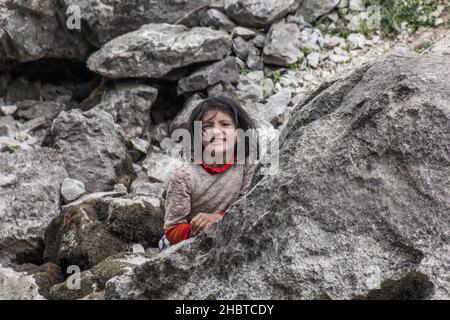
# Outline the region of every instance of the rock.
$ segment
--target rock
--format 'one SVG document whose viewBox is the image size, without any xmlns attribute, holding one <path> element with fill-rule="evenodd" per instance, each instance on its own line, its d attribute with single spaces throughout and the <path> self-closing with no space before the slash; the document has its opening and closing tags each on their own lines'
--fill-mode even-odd
<svg viewBox="0 0 450 320">
<path fill-rule="evenodd" d="M 343 50 L 338 47 L 337 46 L 334 50 L 335 53 L 329 55 L 329 60 L 337 64 L 348 62 L 350 59 L 347 52 Z"/>
<path fill-rule="evenodd" d="M 221 81 L 226 81 L 232 83 L 238 82 L 239 74 L 239 68 L 236 62 L 236 57 L 229 57 L 207 66 L 203 67 L 186 77 L 181 79 L 178 83 L 177 91 L 178 95 L 194 91 L 200 91 L 218 83 Z"/>
<path fill-rule="evenodd" d="M 363 0 L 349 0 L 349 9 L 353 11 L 364 11 L 366 10 L 365 1 Z"/>
<path fill-rule="evenodd" d="M 61 188 L 61 194 L 65 203 L 71 202 L 79 198 L 86 193 L 85 187 L 83 182 L 73 179 L 67 178 L 63 180 Z"/>
<path fill-rule="evenodd" d="M 107 230 L 112 234 L 127 243 L 139 242 L 148 246 L 157 247 L 158 242 L 163 232 L 164 216 L 162 198 L 157 195 L 149 194 L 147 195 L 133 195 L 126 197 L 111 199 L 108 200 L 108 210 L 104 213 L 107 214 Z"/>
<path fill-rule="evenodd" d="M 240 37 L 244 39 L 245 40 L 249 40 L 255 37 L 256 36 L 256 32 L 253 30 L 247 28 L 236 26 L 232 31 L 232 37 Z"/>
<path fill-rule="evenodd" d="M 149 178 L 140 165 L 135 164 L 134 166 L 137 177 L 133 182 L 131 186 L 130 190 L 133 195 L 145 195 L 152 196 L 163 197 L 164 191 L 164 184 L 156 182 L 151 182 Z"/>
<path fill-rule="evenodd" d="M 257 48 L 262 49 L 264 48 L 265 41 L 266 37 L 266 35 L 261 33 L 258 33 L 251 41 Z"/>
<path fill-rule="evenodd" d="M 139 138 L 149 129 L 151 120 L 151 108 L 154 104 L 158 95 L 158 89 L 148 85 L 130 82 L 122 82 L 116 83 L 112 89 L 106 91 L 103 96 L 100 104 L 96 108 L 106 111 L 112 115 L 115 123 L 119 125 L 124 131 L 126 140 L 131 142 L 132 138 Z"/>
<path fill-rule="evenodd" d="M 22 125 L 20 127 L 18 131 L 18 133 L 27 134 L 39 129 L 45 128 L 48 126 L 48 122 L 50 122 L 44 117 L 37 117 L 26 122 Z M 21 139 L 17 137 L 17 133 L 15 137 L 17 140 L 21 140 Z"/>
<path fill-rule="evenodd" d="M 6 65 L 5 69 L 14 63 L 20 63 L 47 58 L 69 59 L 82 60 L 86 59 L 89 53 L 90 49 L 79 33 L 68 30 L 64 24 L 63 12 L 60 11 L 56 0 L 15 0 L 7 7 L 0 8 L 0 65 Z"/>
<path fill-rule="evenodd" d="M 306 21 L 311 22 L 320 17 L 326 14 L 331 12 L 332 10 L 338 6 L 341 0 L 302 0 L 299 10 L 299 14 L 300 13 L 304 16 Z"/>
<path fill-rule="evenodd" d="M 304 28 L 301 32 L 300 42 L 300 46 L 302 50 L 309 51 L 319 51 L 322 49 L 321 48 L 318 42 L 319 42 L 319 33 L 314 30 L 311 28 Z"/>
<path fill-rule="evenodd" d="M 272 25 L 272 26 L 267 37 L 263 52 L 264 63 L 269 64 L 287 67 L 295 63 L 304 56 L 303 52 L 299 49 L 300 30 L 296 24 L 289 24 L 280 23 Z"/>
<path fill-rule="evenodd" d="M 18 131 L 19 127 L 20 124 L 10 115 L 8 116 L 0 117 L 0 136 L 10 137 L 14 137 L 15 133 Z"/>
<path fill-rule="evenodd" d="M 272 79 L 268 78 L 265 79 L 261 81 L 261 86 L 263 90 L 264 94 L 264 98 L 268 98 L 268 97 L 272 96 L 274 88 L 274 83 Z"/>
<path fill-rule="evenodd" d="M 169 136 L 169 126 L 167 122 L 163 122 L 156 125 L 151 126 L 151 127 L 149 131 L 149 138 L 151 143 L 160 143 L 164 138 Z"/>
<path fill-rule="evenodd" d="M 237 98 L 236 91 L 236 87 L 228 82 L 220 82 L 218 84 L 207 89 L 208 97 L 216 97 L 222 95 L 229 97 L 236 100 Z"/>
<path fill-rule="evenodd" d="M 84 201 L 79 205 L 71 205 L 63 209 L 61 214 L 52 221 L 46 230 L 45 235 L 45 245 L 44 258 L 46 262 L 51 262 L 60 265 L 64 271 L 68 266 L 73 265 L 78 266 L 82 271 L 90 268 L 102 261 L 109 256 L 122 251 L 126 250 L 126 244 L 108 232 L 105 225 L 99 220 L 98 215 L 104 214 L 103 210 L 95 205 L 105 203 L 97 198 Z"/>
<path fill-rule="evenodd" d="M 27 100 L 31 100 L 40 101 L 40 91 L 41 87 L 39 83 L 31 82 L 23 77 L 19 77 L 11 82 L 7 88 L 7 91 L 5 97 L 5 101 L 10 104 L 14 104 L 20 101 Z"/>
<path fill-rule="evenodd" d="M 306 73 L 303 75 L 303 79 L 307 82 L 315 82 L 317 80 L 316 76 L 312 73 Z"/>
<path fill-rule="evenodd" d="M 271 0 L 224 0 L 224 7 L 227 15 L 239 25 L 249 27 L 265 27 L 271 25 L 276 20 L 282 18 L 291 12 L 295 11 L 299 5 L 299 1 L 295 0 L 277 0 L 279 1 Z"/>
<path fill-rule="evenodd" d="M 243 103 L 250 101 L 253 102 L 259 102 L 263 101 L 264 97 L 264 93 L 263 89 L 259 83 L 263 80 L 256 80 L 251 78 L 251 74 L 246 75 L 240 75 L 236 93 L 239 100 Z"/>
<path fill-rule="evenodd" d="M 307 61 L 311 67 L 316 68 L 318 67 L 320 59 L 320 56 L 318 52 L 313 52 L 311 53 L 306 56 Z"/>
<path fill-rule="evenodd" d="M 50 290 L 52 286 L 64 281 L 64 278 L 59 267 L 55 264 L 51 263 L 45 263 L 44 265 L 38 266 L 31 264 L 23 264 L 16 267 L 15 266 L 15 270 L 19 272 L 24 272 L 33 276 L 38 287 L 38 292 L 44 297 L 48 300 L 49 296 Z"/>
<path fill-rule="evenodd" d="M 254 48 L 256 49 L 250 51 L 246 61 L 246 65 L 252 70 L 263 70 L 264 66 L 264 62 L 262 58 L 262 52 L 258 49 Z"/>
<path fill-rule="evenodd" d="M 418 273 L 423 285 L 415 289 L 414 296 L 424 299 L 448 299 L 450 295 L 449 250 L 450 201 L 449 194 L 450 157 L 447 148 L 450 137 L 450 83 L 450 59 L 448 55 L 426 55 L 398 53 L 363 66 L 341 80 L 333 79 L 325 83 L 302 104 L 296 107 L 282 135 L 277 175 L 257 176 L 247 196 L 229 208 L 224 218 L 196 237 L 171 247 L 106 287 L 106 297 L 114 296 L 119 290 L 126 299 L 124 288 L 141 288 L 141 297 L 152 299 L 349 299 L 359 296 L 368 296 L 372 290 L 385 290 L 385 281 L 395 280 L 408 286 L 412 273 Z M 400 297 L 407 300 L 411 296 L 399 287 Z M 135 290 L 128 297 L 137 295 Z"/>
<path fill-rule="evenodd" d="M 143 161 L 142 166 L 144 170 L 152 182 L 161 182 L 167 185 L 169 179 L 171 174 L 176 167 L 183 162 L 179 159 L 175 158 L 162 154 L 152 153 L 147 155 L 146 159 Z"/>
<path fill-rule="evenodd" d="M 21 101 L 16 104 L 18 109 L 16 113 L 17 117 L 24 118 L 22 119 L 30 120 L 41 117 L 45 118 L 47 122 L 47 126 L 50 126 L 53 120 L 61 111 L 65 109 L 65 104 L 56 102 L 48 101 L 44 101 L 24 100 L 26 101 Z"/>
<path fill-rule="evenodd" d="M 113 192 L 117 192 L 126 194 L 128 193 L 128 189 L 127 188 L 124 184 L 120 183 L 116 184 L 115 184 L 113 188 Z"/>
<path fill-rule="evenodd" d="M 107 259 L 98 265 L 91 269 L 91 272 L 99 276 L 103 283 L 112 278 L 130 271 L 135 267 L 144 263 L 150 259 L 156 253 L 133 253 L 120 253 L 107 258 Z"/>
<path fill-rule="evenodd" d="M 71 300 L 80 299 L 93 293 L 101 292 L 102 288 L 98 285 L 102 283 L 98 276 L 94 275 L 89 269 L 85 271 L 69 276 L 67 280 L 51 287 L 49 295 L 49 300 Z M 77 283 L 79 284 L 77 287 Z"/>
<path fill-rule="evenodd" d="M 54 121 L 45 143 L 50 146 L 60 151 L 70 177 L 82 181 L 85 185 L 87 192 L 101 191 L 110 190 L 114 184 L 116 178 L 115 167 L 125 158 L 126 152 L 125 146 L 123 145 L 119 128 L 115 123 L 112 116 L 104 111 L 100 110 L 92 110 L 85 112 L 81 112 L 78 108 L 67 112 L 63 110 Z"/>
<path fill-rule="evenodd" d="M 64 269 L 70 265 L 77 265 L 83 270 L 89 269 L 111 255 L 126 250 L 128 244 L 139 243 L 156 247 L 162 231 L 164 214 L 161 208 L 163 200 L 157 195 L 126 195 L 126 191 L 117 192 L 95 193 L 86 195 L 81 198 L 62 207 L 62 212 L 50 224 L 45 232 L 45 243 L 44 257 L 45 261 L 56 263 Z"/>
<path fill-rule="evenodd" d="M 235 24 L 221 11 L 216 9 L 211 9 L 206 12 L 202 18 L 201 23 L 202 26 L 206 26 L 213 27 L 217 29 L 221 29 L 224 30 L 229 33 L 232 33 L 234 28 L 235 28 Z"/>
<path fill-rule="evenodd" d="M 312 27 L 311 26 L 308 22 L 307 23 L 302 15 L 296 16 L 298 15 L 291 14 L 286 17 L 286 22 L 289 23 L 294 23 L 298 25 L 300 29 L 301 30 L 308 27 Z"/>
<path fill-rule="evenodd" d="M 12 76 L 8 73 L 4 73 L 0 75 L 0 97 L 4 97 L 6 94 L 9 86 L 12 80 Z"/>
<path fill-rule="evenodd" d="M 436 54 L 449 55 L 450 43 L 450 32 L 447 32 L 447 35 L 441 40 L 433 45 L 426 53 L 427 54 L 433 53 Z"/>
<path fill-rule="evenodd" d="M 354 32 L 359 32 L 361 28 L 361 22 L 363 21 L 366 23 L 368 30 L 379 30 L 381 26 L 381 14 L 379 6 L 369 6 L 366 11 L 360 12 L 356 14 L 351 15 L 350 20 L 347 25 L 348 29 Z"/>
<path fill-rule="evenodd" d="M 143 244 L 135 243 L 137 244 L 133 244 L 131 249 L 133 253 L 145 253 L 145 250 L 143 246 L 141 245 Z"/>
<path fill-rule="evenodd" d="M 89 294 L 86 296 L 80 299 L 81 300 L 105 300 L 105 292 L 104 290 L 102 291 L 96 292 Z"/>
<path fill-rule="evenodd" d="M 332 49 L 344 43 L 346 41 L 342 38 L 337 36 L 331 36 L 327 34 L 324 39 L 324 48 L 328 49 Z"/>
<path fill-rule="evenodd" d="M 350 49 L 360 49 L 364 48 L 365 45 L 367 40 L 365 36 L 363 34 L 357 33 L 353 33 L 349 35 L 347 40 L 348 40 L 350 47 Z"/>
<path fill-rule="evenodd" d="M 167 137 L 172 134 L 174 130 L 181 128 L 185 129 L 189 129 L 188 126 L 189 119 L 192 112 L 200 103 L 205 100 L 198 94 L 194 94 L 187 100 L 184 107 L 175 117 L 170 123 L 169 127 L 169 131 L 166 135 L 161 137 L 158 142 L 161 142 L 163 138 Z"/>
<path fill-rule="evenodd" d="M 22 272 L 17 272 L 10 268 L 5 268 L 0 265 L 0 300 L 42 300 L 46 299 L 38 292 L 39 288 L 36 283 L 35 279 L 32 276 Z"/>
<path fill-rule="evenodd" d="M 299 73 L 293 70 L 288 70 L 282 75 L 278 83 L 279 84 L 283 87 L 285 87 L 295 89 L 299 87 L 300 85 L 299 77 Z M 271 96 L 273 94 L 271 94 L 267 96 Z"/>
<path fill-rule="evenodd" d="M 132 271 L 130 271 L 122 275 L 113 278 L 106 282 L 105 287 L 105 299 L 110 300 L 135 300 L 146 299 L 143 295 L 143 291 L 140 287 L 140 285 L 131 279 Z"/>
<path fill-rule="evenodd" d="M 275 128 L 286 122 L 288 118 L 287 115 L 287 108 L 291 100 L 292 96 L 292 90 L 288 88 L 284 88 L 286 89 L 282 89 L 274 95 L 269 98 L 265 106 L 273 115 L 269 121 Z"/>
<path fill-rule="evenodd" d="M 149 146 L 149 142 L 146 140 L 145 140 L 138 138 L 134 138 L 130 140 L 130 141 L 134 149 L 135 150 L 136 150 L 143 154 L 147 154 Z"/>
<path fill-rule="evenodd" d="M 12 115 L 16 112 L 17 108 L 17 106 L 13 105 L 9 105 L 11 106 L 0 106 L 0 112 L 3 116 L 7 116 Z"/>
<path fill-rule="evenodd" d="M 237 37 L 233 39 L 232 46 L 233 51 L 236 56 L 242 60 L 245 61 L 252 50 L 256 50 L 255 49 L 254 45 L 250 42 L 245 40 L 241 37 Z"/>
<path fill-rule="evenodd" d="M 287 88 L 286 88 L 275 94 L 269 97 L 266 104 L 260 104 L 256 103 L 252 104 L 246 104 L 245 109 L 252 117 L 260 127 L 268 126 L 270 123 L 276 127 L 283 123 L 287 120 L 286 113 L 286 109 L 290 101 L 292 94 L 292 90 Z"/>
<path fill-rule="evenodd" d="M 7 187 L 13 185 L 18 182 L 17 178 L 17 175 L 15 174 L 9 174 L 5 175 L 3 174 L 1 175 L 0 176 L 0 187 Z"/>
<path fill-rule="evenodd" d="M 119 276 L 132 270 L 137 266 L 149 261 L 153 255 L 148 253 L 131 253 L 123 252 L 111 256 L 106 259 L 89 270 L 81 272 L 79 275 L 81 288 L 77 290 L 70 290 L 67 286 L 66 282 L 61 283 L 51 287 L 50 298 L 54 300 L 71 300 L 84 298 L 84 297 L 104 291 L 105 283 L 110 279 L 116 276 Z M 70 276 L 68 281 L 71 281 Z"/>
<path fill-rule="evenodd" d="M 181 25 L 157 24 L 147 24 L 137 30 L 118 37 L 105 44 L 100 50 L 91 55 L 87 63 L 89 69 L 103 76 L 114 79 L 123 78 L 162 78 L 175 69 L 191 65 L 197 63 L 218 60 L 222 59 L 231 49 L 231 38 L 226 32 L 200 27 L 190 29 Z"/>
<path fill-rule="evenodd" d="M 65 6 L 67 8 L 74 5 L 80 9 L 80 16 L 82 20 L 86 25 L 84 32 L 88 40 L 94 45 L 98 47 L 115 38 L 126 33 L 133 31 L 148 23 L 167 23 L 174 24 L 181 19 L 198 8 L 208 5 L 209 0 L 198 0 L 164 1 L 150 2 L 146 0 L 138 0 L 131 2 L 118 2 L 114 0 L 64 0 Z M 189 25 L 196 25 L 202 12 L 200 11 L 196 14 L 192 14 L 180 22 Z"/>
<path fill-rule="evenodd" d="M 26 151 L 22 150 L 11 154 L 5 153 L 0 153 L 0 166 L 1 170 L 0 177 L 0 223 L 2 227 L 0 231 L 0 263 L 5 265 L 12 261 L 16 261 L 22 256 L 31 259 L 35 256 L 39 256 L 39 252 L 45 229 L 52 219 L 59 214 L 60 194 L 60 185 L 67 175 L 64 163 L 58 153 L 47 148 Z"/>
</svg>

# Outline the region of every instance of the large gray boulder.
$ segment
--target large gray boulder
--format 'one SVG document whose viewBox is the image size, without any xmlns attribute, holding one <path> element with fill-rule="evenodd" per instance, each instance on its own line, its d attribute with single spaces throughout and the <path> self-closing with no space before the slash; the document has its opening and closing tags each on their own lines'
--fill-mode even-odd
<svg viewBox="0 0 450 320">
<path fill-rule="evenodd" d="M 299 61 L 300 58 L 304 57 L 304 53 L 300 49 L 300 44 L 299 40 L 300 36 L 300 31 L 298 25 L 291 23 L 277 23 L 272 26 L 265 41 L 265 45 L 263 51 L 264 55 L 263 56 L 264 63 L 274 65 L 287 67 Z"/>
<path fill-rule="evenodd" d="M 99 46 L 121 35 L 135 30 L 148 23 L 168 23 L 173 24 L 179 21 L 184 24 L 193 26 L 198 24 L 199 17 L 204 11 L 193 12 L 197 9 L 209 4 L 211 0 L 188 0 L 166 1 L 154 1 L 142 0 L 128 1 L 106 0 L 64 0 L 65 7 L 75 6 L 80 7 L 80 16 L 83 22 L 82 31 L 88 40 L 94 45 Z M 68 16 L 73 15 L 69 11 Z M 183 17 L 187 17 L 181 21 L 180 21 Z"/>
<path fill-rule="evenodd" d="M 119 126 L 115 124 L 112 116 L 107 112 L 100 110 L 92 110 L 84 112 L 78 109 L 74 109 L 67 112 L 63 110 L 54 121 L 46 140 L 46 145 L 50 146 L 60 151 L 70 177 L 84 183 L 87 192 L 111 190 L 114 185 L 116 177 L 116 173 L 115 169 L 126 156 L 126 149 L 122 141 L 123 134 Z"/>
<path fill-rule="evenodd" d="M 12 154 L 6 153 L 0 153 L 0 243 L 0 263 L 7 264 L 12 261 L 21 260 L 23 256 L 30 260 L 34 259 L 39 263 L 39 251 L 41 240 L 44 236 L 44 230 L 53 218 L 59 214 L 59 205 L 61 201 L 60 190 L 62 181 L 68 176 L 62 158 L 56 151 L 45 148 L 27 151 L 19 151 Z"/>
<path fill-rule="evenodd" d="M 302 104 L 297 106 L 283 134 L 277 175 L 256 176 L 249 194 L 231 207 L 223 219 L 198 236 L 171 247 L 129 274 L 110 280 L 105 296 L 113 298 L 188 299 L 317 299 L 321 298 L 342 299 L 373 297 L 373 292 L 393 298 L 450 299 L 449 249 L 450 201 L 449 195 L 450 157 L 447 144 L 450 139 L 450 59 L 448 55 L 419 55 L 397 53 L 362 67 L 345 78 L 326 82 Z M 392 284 L 398 288 L 388 293 Z"/>
<path fill-rule="evenodd" d="M 89 46 L 79 33 L 70 31 L 65 25 L 64 12 L 60 11 L 56 0 L 13 0 L 0 5 L 0 69 L 8 67 L 11 63 L 19 63 L 36 60 L 44 58 L 53 58 L 82 60 L 86 59 L 91 50 Z"/>
<path fill-rule="evenodd" d="M 45 232 L 45 243 L 44 260 L 57 264 L 64 268 L 70 265 L 77 265 L 83 270 L 89 269 L 112 255 L 126 250 L 128 246 L 134 243 L 140 243 L 146 246 L 157 247 L 157 243 L 163 232 L 164 213 L 162 209 L 162 199 L 156 195 L 127 196 L 125 192 L 119 191 L 115 192 L 93 193 L 82 197 L 76 201 L 62 207 L 61 214 L 52 220 Z"/>
<path fill-rule="evenodd" d="M 87 63 L 90 70 L 109 78 L 163 78 L 176 69 L 197 63 L 218 60 L 222 59 L 231 50 L 231 36 L 225 32 L 202 27 L 197 27 L 190 29 L 182 25 L 158 24 L 147 24 L 137 30 L 118 37 L 105 44 L 100 50 L 91 55 Z"/>
<path fill-rule="evenodd" d="M 253 27 L 266 27 L 276 20 L 282 18 L 296 9 L 301 1 L 297 0 L 224 0 L 224 7 L 227 15 L 239 25 Z"/>
</svg>

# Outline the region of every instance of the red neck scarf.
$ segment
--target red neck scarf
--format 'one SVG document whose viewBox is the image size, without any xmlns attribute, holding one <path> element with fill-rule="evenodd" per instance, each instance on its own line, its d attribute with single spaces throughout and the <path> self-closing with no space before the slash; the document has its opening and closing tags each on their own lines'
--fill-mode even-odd
<svg viewBox="0 0 450 320">
<path fill-rule="evenodd" d="M 234 165 L 233 164 L 235 163 L 237 159 L 236 154 L 234 157 L 234 161 L 233 163 L 227 163 L 217 167 L 204 163 L 203 161 L 199 163 L 209 174 L 214 175 L 218 173 L 224 172 Z"/>
</svg>

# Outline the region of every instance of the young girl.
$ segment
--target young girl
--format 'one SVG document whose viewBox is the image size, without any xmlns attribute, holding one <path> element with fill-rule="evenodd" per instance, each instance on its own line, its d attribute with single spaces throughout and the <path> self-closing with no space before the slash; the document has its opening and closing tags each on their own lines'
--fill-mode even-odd
<svg viewBox="0 0 450 320">
<path fill-rule="evenodd" d="M 244 132 L 249 129 L 255 129 L 254 123 L 244 109 L 231 99 L 224 96 L 209 98 L 200 104 L 193 110 L 188 124 L 191 134 L 192 140 L 194 140 L 194 121 L 201 121 L 203 151 L 206 147 L 214 157 L 213 162 L 209 163 L 202 157 L 199 161 L 188 164 L 184 163 L 175 169 L 169 182 L 166 195 L 165 210 L 164 235 L 159 244 L 160 250 L 199 234 L 208 226 L 222 218 L 229 206 L 247 193 L 252 179 L 255 165 L 248 162 L 249 150 L 247 141 L 245 141 L 245 164 L 237 160 L 237 129 L 242 129 Z"/>
</svg>

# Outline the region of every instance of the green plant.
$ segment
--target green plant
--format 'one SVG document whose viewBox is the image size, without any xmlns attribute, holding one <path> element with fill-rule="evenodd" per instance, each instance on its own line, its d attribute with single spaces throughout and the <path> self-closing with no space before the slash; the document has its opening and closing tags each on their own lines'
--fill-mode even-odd
<svg viewBox="0 0 450 320">
<path fill-rule="evenodd" d="M 245 76 L 249 74 L 251 71 L 251 70 L 247 68 L 242 68 L 244 69 L 241 69 L 240 73 L 241 75 L 245 75 Z"/>
<path fill-rule="evenodd" d="M 343 50 L 344 50 L 348 52 L 350 51 L 350 41 L 349 43 L 348 39 L 345 40 L 345 46 L 344 44 Z"/>
<path fill-rule="evenodd" d="M 360 22 L 360 33 L 364 34 L 367 38 L 370 35 L 371 31 L 368 25 L 367 20 L 363 19 L 361 19 Z"/>
<path fill-rule="evenodd" d="M 414 32 L 420 27 L 430 27 L 434 26 L 435 18 L 429 14 L 437 9 L 438 0 L 431 0 L 426 3 L 420 0 L 370 0 L 370 4 L 378 6 L 380 10 L 381 18 L 381 31 L 386 35 L 391 37 L 401 32 L 402 24 L 406 23 L 409 28 Z"/>
<path fill-rule="evenodd" d="M 9 151 L 15 152 L 20 150 L 21 149 L 20 145 L 13 144 L 6 146 L 11 150 Z"/>
<path fill-rule="evenodd" d="M 299 72 L 300 71 L 300 67 L 302 64 L 305 58 L 303 57 L 301 57 L 297 62 L 291 65 L 291 69 L 296 72 Z"/>
<path fill-rule="evenodd" d="M 306 56 L 313 52 L 314 51 L 310 48 L 306 47 L 302 47 L 299 49 L 303 52 L 304 56 Z"/>
<path fill-rule="evenodd" d="M 278 71 L 275 71 L 272 75 L 272 79 L 274 83 L 278 83 L 280 81 L 281 77 L 281 72 L 277 70 Z"/>
<path fill-rule="evenodd" d="M 424 42 L 419 45 L 414 49 L 417 53 L 421 53 L 428 49 L 430 46 L 431 48 L 432 43 L 428 41 L 426 41 Z"/>
<path fill-rule="evenodd" d="M 352 31 L 348 28 L 346 24 L 340 20 L 334 23 L 327 22 L 318 27 L 321 29 L 322 34 L 327 34 L 339 36 L 345 39 L 347 39 L 350 34 Z"/>
</svg>

